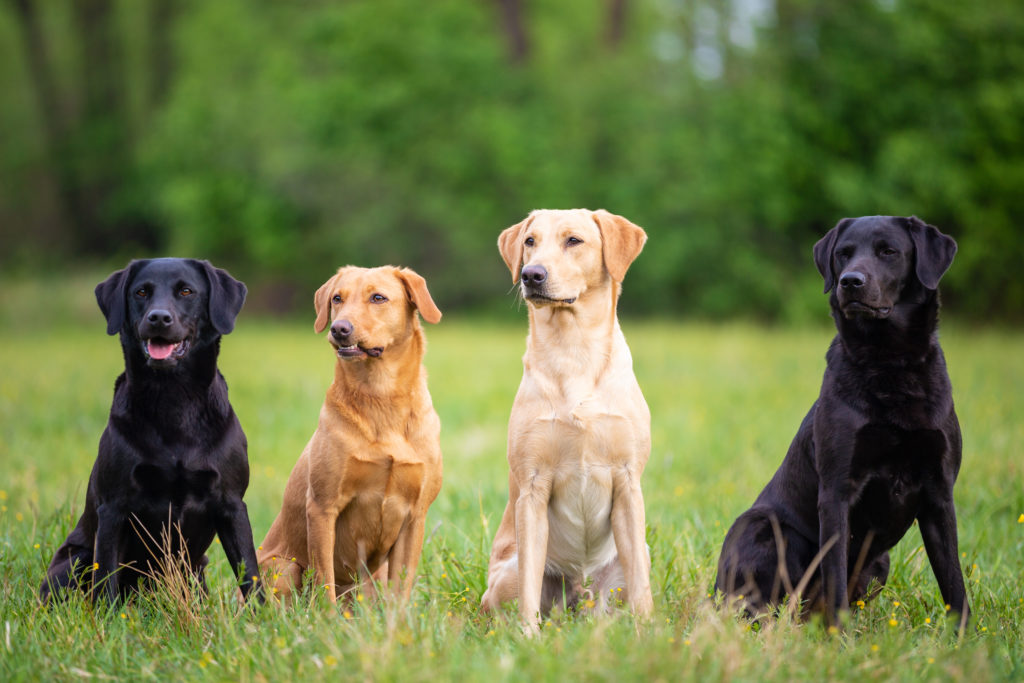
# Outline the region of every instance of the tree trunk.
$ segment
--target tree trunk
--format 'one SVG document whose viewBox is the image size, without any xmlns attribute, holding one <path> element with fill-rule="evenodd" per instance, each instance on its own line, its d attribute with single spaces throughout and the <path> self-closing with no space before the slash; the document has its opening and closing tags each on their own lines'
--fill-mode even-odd
<svg viewBox="0 0 1024 683">
<path fill-rule="evenodd" d="M 515 64 L 520 64 L 525 61 L 529 51 L 527 37 L 523 17 L 523 0 L 498 0 L 501 17 L 502 27 L 507 42 L 510 61 Z"/>
</svg>

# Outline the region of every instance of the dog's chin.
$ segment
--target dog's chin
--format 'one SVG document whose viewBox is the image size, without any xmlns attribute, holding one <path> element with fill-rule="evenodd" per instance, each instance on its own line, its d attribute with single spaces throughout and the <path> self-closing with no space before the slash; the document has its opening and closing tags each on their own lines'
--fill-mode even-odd
<svg viewBox="0 0 1024 683">
<path fill-rule="evenodd" d="M 849 320 L 868 319 L 886 319 L 891 315 L 893 308 L 890 306 L 871 306 L 860 301 L 850 300 L 851 301 L 841 302 L 840 309 L 844 317 Z"/>
<path fill-rule="evenodd" d="M 147 359 L 147 366 L 158 368 L 167 368 L 175 366 L 187 355 L 192 345 L 191 337 L 186 337 L 176 341 L 158 337 L 154 337 L 143 341 L 143 351 Z"/>
<path fill-rule="evenodd" d="M 354 344 L 345 346 L 332 341 L 337 357 L 343 361 L 352 361 L 370 358 L 379 358 L 383 353 L 384 347 L 365 347 L 358 344 Z"/>
<path fill-rule="evenodd" d="M 573 305 L 578 297 L 560 298 L 550 296 L 544 293 L 527 291 L 523 293 L 526 301 L 537 307 L 543 307 L 556 306 L 567 307 Z"/>
</svg>

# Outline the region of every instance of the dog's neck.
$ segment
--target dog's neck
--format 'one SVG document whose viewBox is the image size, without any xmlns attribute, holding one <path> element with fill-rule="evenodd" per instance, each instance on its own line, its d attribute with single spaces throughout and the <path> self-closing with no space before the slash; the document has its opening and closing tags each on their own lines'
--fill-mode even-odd
<svg viewBox="0 0 1024 683">
<path fill-rule="evenodd" d="M 340 358 L 336 360 L 334 380 L 328 391 L 340 405 L 350 402 L 376 401 L 390 404 L 393 410 L 413 402 L 413 397 L 419 392 L 423 374 L 422 361 L 425 348 L 425 339 L 418 322 L 414 322 L 410 335 L 386 347 L 380 358 L 367 358 L 355 361 L 346 361 Z"/>
<path fill-rule="evenodd" d="M 220 376 L 217 367 L 221 336 L 199 342 L 192 348 L 188 355 L 172 368 L 155 368 L 149 366 L 148 360 L 139 343 L 133 338 L 121 333 L 121 342 L 125 365 L 124 377 L 131 392 L 144 394 L 154 392 L 163 394 L 166 389 L 182 386 L 189 389 L 191 393 L 205 393 Z M 186 400 L 194 400 L 190 395 Z"/>
<path fill-rule="evenodd" d="M 937 330 L 939 304 L 938 290 L 927 290 L 920 287 L 920 291 L 906 292 L 890 317 L 884 320 L 870 319 L 847 319 L 840 310 L 834 292 L 830 299 L 832 306 L 832 314 L 839 334 L 837 338 L 851 361 L 858 363 L 869 361 L 873 364 L 906 367 L 926 364 L 938 349 Z"/>
<path fill-rule="evenodd" d="M 605 375 L 609 365 L 614 360 L 617 341 L 625 342 L 617 322 L 617 306 L 620 286 L 609 278 L 606 285 L 584 292 L 572 306 L 529 306 L 529 333 L 524 363 L 531 371 L 539 373 L 560 385 L 581 381 L 594 385 Z"/>
</svg>

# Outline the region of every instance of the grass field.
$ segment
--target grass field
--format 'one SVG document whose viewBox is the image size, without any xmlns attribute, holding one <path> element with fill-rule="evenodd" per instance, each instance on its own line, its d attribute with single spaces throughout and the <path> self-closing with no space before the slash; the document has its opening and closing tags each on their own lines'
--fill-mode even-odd
<svg viewBox="0 0 1024 683">
<path fill-rule="evenodd" d="M 741 325 L 711 326 L 626 321 L 624 327 L 653 417 L 653 451 L 644 479 L 656 610 L 652 622 L 636 625 L 622 610 L 614 617 L 561 616 L 545 624 L 540 639 L 524 640 L 513 620 L 481 617 L 476 608 L 486 580 L 487 552 L 506 497 L 505 427 L 520 374 L 526 327 L 448 319 L 428 330 L 431 389 L 441 420 L 446 483 L 432 508 L 414 603 L 405 609 L 359 601 L 344 614 L 315 602 L 285 611 L 272 606 L 239 610 L 220 546 L 211 547 L 211 597 L 189 604 L 160 593 L 111 608 L 74 600 L 47 609 L 34 596 L 48 560 L 77 517 L 121 362 L 117 339 L 106 337 L 98 310 L 84 326 L 56 328 L 3 325 L 0 334 L 0 680 L 59 679 L 283 680 L 338 677 L 369 680 L 557 680 L 1023 680 L 1024 674 L 1024 382 L 1024 332 L 981 331 L 951 325 L 942 333 L 965 439 L 963 468 L 956 489 L 962 559 L 975 619 L 961 639 L 943 617 L 943 606 L 916 528 L 894 549 L 891 580 L 879 598 L 852 614 L 846 634 L 829 637 L 817 624 L 797 625 L 783 618 L 753 630 L 747 622 L 716 610 L 707 601 L 722 537 L 735 516 L 748 506 L 778 465 L 801 418 L 817 394 L 831 327 L 784 330 Z M 249 442 L 252 478 L 247 500 L 258 545 L 277 511 L 287 474 L 312 431 L 332 371 L 333 355 L 308 324 L 275 325 L 243 316 L 235 333 L 225 338 L 220 362 Z"/>
</svg>

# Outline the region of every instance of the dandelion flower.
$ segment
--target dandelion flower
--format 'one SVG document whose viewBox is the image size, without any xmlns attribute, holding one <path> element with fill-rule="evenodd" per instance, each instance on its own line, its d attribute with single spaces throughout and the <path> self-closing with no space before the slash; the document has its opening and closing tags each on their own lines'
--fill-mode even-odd
<svg viewBox="0 0 1024 683">
<path fill-rule="evenodd" d="M 876 652 L 879 650 L 879 646 L 876 644 L 872 644 L 870 649 L 871 649 L 872 652 Z"/>
<path fill-rule="evenodd" d="M 924 620 L 925 625 L 926 624 L 930 624 L 931 622 L 931 621 L 930 617 L 926 617 Z"/>
<path fill-rule="evenodd" d="M 1020 523 L 1018 524 L 1024 523 L 1024 513 L 1022 513 L 1018 518 L 1017 522 Z"/>
<path fill-rule="evenodd" d="M 40 548 L 40 544 L 38 543 L 37 543 L 33 545 L 34 549 L 38 549 Z"/>
<path fill-rule="evenodd" d="M 352 618 L 352 614 L 349 610 L 345 610 L 343 613 L 343 617 L 346 619 L 350 619 Z"/>
<path fill-rule="evenodd" d="M 898 625 L 898 621 L 894 618 L 890 618 L 889 623 L 890 627 L 894 627 Z"/>
</svg>

